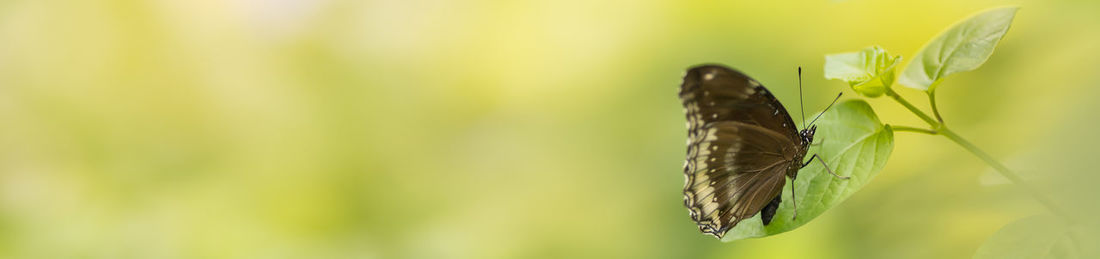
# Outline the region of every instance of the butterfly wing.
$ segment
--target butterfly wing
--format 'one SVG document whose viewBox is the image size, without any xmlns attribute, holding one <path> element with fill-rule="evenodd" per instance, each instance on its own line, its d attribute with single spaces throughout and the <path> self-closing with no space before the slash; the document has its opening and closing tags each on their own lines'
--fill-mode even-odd
<svg viewBox="0 0 1100 259">
<path fill-rule="evenodd" d="M 680 97 L 689 114 L 688 119 L 690 129 L 701 127 L 705 122 L 726 121 L 737 121 L 760 126 L 781 134 L 792 141 L 800 139 L 797 129 L 785 107 L 762 85 L 757 81 L 735 70 L 719 65 L 702 65 L 689 69 L 685 75 L 681 87 Z M 700 116 L 693 120 L 691 111 Z"/>
<path fill-rule="evenodd" d="M 792 168 L 792 161 L 801 160 L 796 143 L 798 134 L 788 114 L 779 102 L 759 83 L 734 70 L 714 65 L 707 65 L 690 69 L 685 76 L 680 95 L 686 111 L 689 131 L 687 160 L 683 169 L 687 179 L 684 190 L 685 205 L 689 208 L 692 218 L 703 232 L 720 238 L 727 231 L 739 222 L 756 214 L 779 194 L 785 182 L 785 173 Z"/>
</svg>

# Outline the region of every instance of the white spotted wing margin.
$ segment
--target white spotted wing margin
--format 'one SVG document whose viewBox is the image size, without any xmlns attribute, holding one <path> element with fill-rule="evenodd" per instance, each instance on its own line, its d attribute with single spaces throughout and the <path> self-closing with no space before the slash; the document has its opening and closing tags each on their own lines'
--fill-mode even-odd
<svg viewBox="0 0 1100 259">
<path fill-rule="evenodd" d="M 755 125 L 728 121 L 710 123 L 701 128 L 702 137 L 696 143 L 689 146 L 687 161 L 684 170 L 686 181 L 684 189 L 684 200 L 692 219 L 703 233 L 712 235 L 719 239 L 731 228 L 744 219 L 751 217 L 760 211 L 774 198 L 779 195 L 785 183 L 785 174 L 794 158 L 785 155 L 772 147 L 793 146 L 779 134 Z"/>
<path fill-rule="evenodd" d="M 684 171 L 686 182 L 683 190 L 684 202 L 692 219 L 703 233 L 712 235 L 720 239 L 730 229 L 742 220 L 749 218 L 758 213 L 773 199 L 777 199 L 785 183 L 785 176 L 794 177 L 806 152 L 806 145 L 800 141 L 789 115 L 779 102 L 758 82 L 734 70 L 719 65 L 704 65 L 690 69 L 684 78 L 680 94 L 687 118 L 688 136 L 688 145 Z"/>
</svg>

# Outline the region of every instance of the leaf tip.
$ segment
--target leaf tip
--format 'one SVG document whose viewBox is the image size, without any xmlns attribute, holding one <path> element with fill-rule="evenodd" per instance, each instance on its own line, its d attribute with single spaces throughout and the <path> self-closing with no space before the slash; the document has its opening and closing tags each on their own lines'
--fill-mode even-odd
<svg viewBox="0 0 1100 259">
<path fill-rule="evenodd" d="M 992 8 L 980 11 L 956 23 L 925 44 L 918 53 L 902 71 L 898 83 L 907 87 L 923 91 L 934 91 L 937 82 L 952 74 L 976 69 L 986 62 L 1001 39 L 1007 32 L 1020 6 L 1016 5 L 1011 5 Z"/>
</svg>

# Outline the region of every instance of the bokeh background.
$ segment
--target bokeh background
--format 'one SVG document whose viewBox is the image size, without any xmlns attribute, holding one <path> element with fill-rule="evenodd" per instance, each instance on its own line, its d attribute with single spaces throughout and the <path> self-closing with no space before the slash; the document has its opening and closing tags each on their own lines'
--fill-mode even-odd
<svg viewBox="0 0 1100 259">
<path fill-rule="evenodd" d="M 822 79 L 823 55 L 878 45 L 907 59 L 941 30 L 979 10 L 1011 3 L 1023 6 L 1009 32 L 984 68 L 948 78 L 937 91 L 942 113 L 951 127 L 1057 197 L 1067 207 L 1096 206 L 1095 130 L 1100 124 L 1100 1 L 860 1 L 474 1 L 404 0 L 52 1 L 0 0 L 0 258 L 951 258 L 968 257 L 1003 224 L 1045 211 L 1029 196 L 992 173 L 988 166 L 944 138 L 898 132 L 896 150 L 883 172 L 863 190 L 803 228 L 773 237 L 722 243 L 698 232 L 681 203 L 685 130 L 677 89 L 683 69 L 704 62 L 728 63 L 762 81 L 797 115 L 797 66 L 804 66 L 806 111 L 820 111 L 838 91 L 858 99 L 842 82 Z M 921 121 L 887 99 L 870 100 L 884 122 L 920 127 Z M 920 91 L 898 88 L 902 94 L 923 108 L 927 103 Z"/>
</svg>

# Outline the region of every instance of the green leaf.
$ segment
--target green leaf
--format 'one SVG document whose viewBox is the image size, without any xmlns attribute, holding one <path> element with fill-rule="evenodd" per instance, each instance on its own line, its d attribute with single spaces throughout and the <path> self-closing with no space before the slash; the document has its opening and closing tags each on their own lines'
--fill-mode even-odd
<svg viewBox="0 0 1100 259">
<path fill-rule="evenodd" d="M 830 79 L 837 79 L 847 82 L 853 90 L 862 95 L 869 97 L 879 97 L 893 84 L 895 77 L 895 68 L 901 60 L 901 56 L 892 56 L 879 46 L 870 46 L 858 52 L 854 52 L 826 55 L 825 70 L 825 78 Z"/>
<path fill-rule="evenodd" d="M 1094 245 L 1097 241 L 1094 236 L 1080 233 L 1075 233 L 1076 229 L 1070 227 L 1052 215 L 1040 215 L 1019 220 L 1006 225 L 995 233 L 978 249 L 973 258 L 981 259 L 986 258 L 1095 258 L 1095 251 L 1088 251 L 1088 249 L 1095 250 Z"/>
<path fill-rule="evenodd" d="M 814 162 L 800 171 L 794 184 L 797 201 L 791 198 L 791 181 L 784 186 L 782 202 L 772 222 L 767 226 L 763 226 L 759 214 L 741 222 L 727 233 L 722 240 L 726 242 L 735 240 L 773 235 L 792 230 L 809 222 L 829 209 L 839 204 L 873 179 L 884 166 L 893 148 L 893 130 L 888 126 L 881 123 L 869 105 L 861 100 L 850 100 L 839 104 L 824 114 L 819 121 L 815 143 L 822 143 L 809 151 L 808 155 L 817 154 L 839 175 L 850 176 L 850 179 L 840 179 L 826 172 L 819 162 Z M 792 220 L 794 201 L 798 204 L 798 217 Z"/>
<path fill-rule="evenodd" d="M 936 83 L 951 74 L 973 70 L 982 65 L 991 55 L 997 45 L 1009 28 L 1018 8 L 1014 6 L 996 8 L 981 12 L 953 26 L 926 44 L 905 68 L 899 80 L 900 84 L 916 89 L 934 92 Z"/>
</svg>

